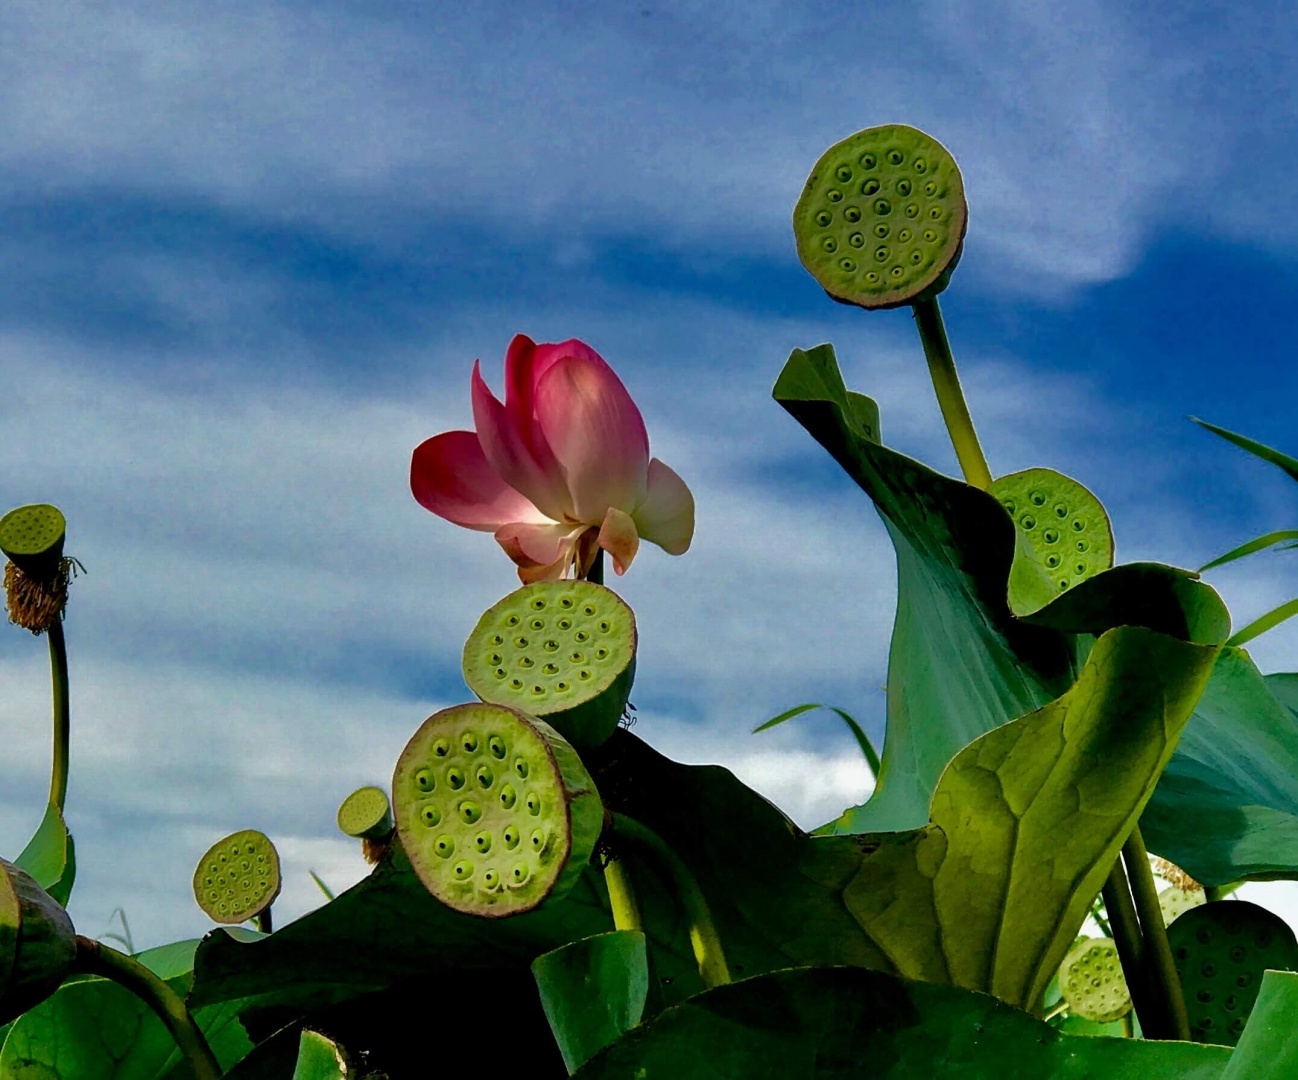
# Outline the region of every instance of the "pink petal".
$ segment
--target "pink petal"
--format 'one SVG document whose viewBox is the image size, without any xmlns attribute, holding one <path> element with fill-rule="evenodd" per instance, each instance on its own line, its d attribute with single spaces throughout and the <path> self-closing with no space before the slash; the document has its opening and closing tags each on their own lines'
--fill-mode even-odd
<svg viewBox="0 0 1298 1080">
<path fill-rule="evenodd" d="M 533 407 L 535 389 L 540 379 L 554 363 L 568 357 L 576 357 L 603 363 L 598 354 L 583 342 L 573 339 L 557 344 L 538 345 L 525 335 L 519 334 L 511 341 L 506 358 L 506 386 L 505 405 L 520 432 L 531 426 L 534 420 Z"/>
<path fill-rule="evenodd" d="M 641 414 L 619 379 L 602 359 L 593 355 L 563 357 L 550 365 L 538 382 L 534 403 L 536 419 L 560 467 L 573 503 L 573 517 L 586 524 L 599 525 L 611 505 L 630 512 L 646 497 L 646 475 L 649 458 L 647 436 Z"/>
<path fill-rule="evenodd" d="M 475 361 L 471 382 L 471 395 L 476 430 L 485 458 L 504 481 L 527 497 L 538 508 L 552 520 L 561 520 L 571 515 L 572 505 L 562 474 L 548 448 L 544 447 L 540 461 L 504 407 L 490 391 L 480 373 L 480 364 Z"/>
<path fill-rule="evenodd" d="M 524 580 L 554 580 L 562 576 L 572 559 L 573 548 L 584 529 L 561 524 L 508 523 L 496 530 L 495 539 L 520 569 L 520 578 L 525 569 L 531 576 Z"/>
<path fill-rule="evenodd" d="M 671 554 L 678 555 L 689 549 L 694 530 L 694 500 L 691 492 L 678 475 L 655 457 L 649 464 L 647 497 L 634 512 L 632 516 L 641 538 L 656 544 Z"/>
<path fill-rule="evenodd" d="M 639 538 L 635 523 L 630 516 L 614 507 L 610 507 L 601 526 L 598 537 L 598 545 L 611 555 L 616 574 L 620 576 L 630 567 L 639 547 Z"/>
<path fill-rule="evenodd" d="M 428 510 L 458 525 L 479 530 L 494 531 L 506 522 L 540 522 L 548 520 L 527 498 L 505 483 L 487 461 L 477 436 L 473 432 L 451 431 L 430 438 L 416 448 L 412 456 L 410 479 L 412 493 L 417 501 Z"/>
</svg>

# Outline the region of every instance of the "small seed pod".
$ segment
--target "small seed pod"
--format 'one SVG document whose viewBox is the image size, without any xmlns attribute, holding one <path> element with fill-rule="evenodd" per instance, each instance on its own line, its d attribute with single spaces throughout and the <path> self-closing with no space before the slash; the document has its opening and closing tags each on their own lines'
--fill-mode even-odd
<svg viewBox="0 0 1298 1080">
<path fill-rule="evenodd" d="M 1298 942 L 1285 921 L 1258 905 L 1233 899 L 1206 903 L 1188 910 L 1167 928 L 1167 936 L 1182 985 L 1193 1041 L 1234 1046 L 1238 1043 L 1257 998 L 1265 970 L 1298 970 Z"/>
<path fill-rule="evenodd" d="M 1088 938 L 1076 944 L 1066 956 L 1059 970 L 1059 988 L 1072 1013 L 1094 1022 L 1105 1023 L 1118 1020 L 1132 1009 L 1132 1001 L 1122 970 L 1115 943 L 1110 938 Z"/>
<path fill-rule="evenodd" d="M 227 836 L 212 846 L 200 861 L 193 879 L 194 895 L 200 907 L 214 921 L 223 924 L 237 924 L 254 919 L 269 908 L 281 890 L 281 879 L 278 853 L 268 836 L 256 830 L 244 830 Z"/>
<path fill-rule="evenodd" d="M 360 840 L 364 857 L 371 864 L 377 863 L 387 849 L 394 827 L 388 796 L 382 788 L 368 785 L 355 791 L 342 802 L 337 815 L 337 823 L 342 833 Z"/>
<path fill-rule="evenodd" d="M 9 620 L 37 635 L 46 631 L 52 623 L 61 618 L 67 602 L 69 580 L 75 562 L 63 555 L 66 527 L 64 516 L 56 507 L 48 504 L 31 504 L 14 509 L 0 518 L 0 552 L 9 559 L 3 574 Z"/>
<path fill-rule="evenodd" d="M 4 1025 L 53 994 L 68 974 L 76 954 L 75 931 L 65 910 L 26 873 L 14 865 L 0 858 L 0 1025 Z"/>
<path fill-rule="evenodd" d="M 1169 925 L 1191 908 L 1203 905 L 1206 901 L 1206 894 L 1202 887 L 1188 889 L 1173 885 L 1161 890 L 1158 894 L 1159 905 L 1165 927 Z"/>
<path fill-rule="evenodd" d="M 425 721 L 403 750 L 395 769 L 392 787 L 397 836 L 419 879 L 438 900 L 463 913 L 499 918 L 532 910 L 551 896 L 560 897 L 575 884 L 590 859 L 603 827 L 604 811 L 593 781 L 571 744 L 546 723 L 499 704 L 473 703 L 442 710 Z"/>
<path fill-rule="evenodd" d="M 619 596 L 604 586 L 580 580 L 534 583 L 511 593 L 485 612 L 469 637 L 463 653 L 463 669 L 468 687 L 484 701 L 501 704 L 543 719 L 578 748 L 598 746 L 614 732 L 626 707 L 634 676 L 637 635 L 633 611 Z"/>
<path fill-rule="evenodd" d="M 49 504 L 30 504 L 11 510 L 0 519 L 0 551 L 30 577 L 41 579 L 52 577 L 57 571 L 62 556 L 67 522 L 59 509 Z"/>
<path fill-rule="evenodd" d="M 930 298 L 943 291 L 959 259 L 969 217 L 962 178 L 954 159 L 940 143 L 917 129 L 902 124 L 867 128 L 832 146 L 814 166 L 794 211 L 793 224 L 800 260 L 833 299 L 868 309 L 892 308 Z"/>
<path fill-rule="evenodd" d="M 1010 608 L 1018 616 L 1029 615 L 1050 603 L 1055 597 L 1114 565 L 1114 540 L 1107 513 L 1095 495 L 1075 480 L 1049 469 L 1034 468 L 997 478 L 989 489 L 1013 520 L 1016 528 L 1016 550 L 1009 581 Z"/>
</svg>

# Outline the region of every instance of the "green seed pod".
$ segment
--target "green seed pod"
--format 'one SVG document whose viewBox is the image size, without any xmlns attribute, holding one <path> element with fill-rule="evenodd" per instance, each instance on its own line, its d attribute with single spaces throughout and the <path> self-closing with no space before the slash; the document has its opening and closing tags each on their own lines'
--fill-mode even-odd
<svg viewBox="0 0 1298 1080">
<path fill-rule="evenodd" d="M 49 504 L 30 504 L 11 510 L 0 519 L 0 551 L 27 575 L 38 580 L 46 580 L 56 575 L 62 558 L 66 527 L 65 518 L 59 509 Z"/>
<path fill-rule="evenodd" d="M 68 974 L 76 955 L 75 932 L 66 911 L 23 870 L 0 858 L 0 1025 L 4 1025 L 53 994 Z"/>
<path fill-rule="evenodd" d="M 1298 941 L 1284 920 L 1256 904 L 1231 899 L 1206 903 L 1188 910 L 1168 927 L 1167 934 L 1182 985 L 1193 1041 L 1234 1046 L 1239 1041 L 1258 995 L 1265 970 L 1298 970 Z"/>
<path fill-rule="evenodd" d="M 356 790 L 346 798 L 340 807 L 337 816 L 338 826 L 344 834 L 355 838 L 382 839 L 391 833 L 393 825 L 388 796 L 384 790 L 375 786 L 367 786 Z"/>
<path fill-rule="evenodd" d="M 532 910 L 550 896 L 561 897 L 575 884 L 589 860 L 603 828 L 604 811 L 594 783 L 571 744 L 546 723 L 499 704 L 475 703 L 451 707 L 428 718 L 408 743 L 397 762 L 392 786 L 397 835 L 418 877 L 437 899 L 460 912 L 499 918 Z"/>
<path fill-rule="evenodd" d="M 989 489 L 1006 510 L 1016 525 L 1016 549 L 1010 575 L 1008 593 L 1011 610 L 1018 616 L 1029 615 L 1045 606 L 1062 592 L 1113 566 L 1114 540 L 1108 516 L 1099 500 L 1080 483 L 1050 469 L 1034 468 L 997 478 Z"/>
<path fill-rule="evenodd" d="M 1158 897 L 1160 909 L 1165 927 L 1169 925 L 1191 908 L 1201 906 L 1207 901 L 1203 888 L 1185 889 L 1178 886 L 1170 886 L 1159 892 Z"/>
<path fill-rule="evenodd" d="M 514 591 L 485 612 L 464 646 L 463 669 L 468 687 L 484 701 L 501 704 L 543 719 L 578 748 L 598 746 L 614 732 L 626 706 L 634 676 L 637 635 L 632 609 L 609 588 L 581 580 L 534 583 Z"/>
<path fill-rule="evenodd" d="M 793 224 L 800 260 L 832 298 L 868 309 L 890 308 L 934 297 L 945 288 L 961 254 L 968 214 L 962 178 L 954 158 L 940 143 L 917 129 L 902 124 L 867 128 L 832 146 L 815 164 L 793 213 Z"/>
<path fill-rule="evenodd" d="M 214 921 L 223 924 L 237 924 L 253 919 L 269 908 L 281 890 L 281 879 L 279 857 L 274 845 L 266 835 L 256 830 L 244 830 L 227 836 L 212 846 L 200 860 L 193 879 L 194 895 L 200 907 Z"/>
<path fill-rule="evenodd" d="M 1133 1007 L 1114 941 L 1108 938 L 1087 938 L 1075 945 L 1065 957 L 1059 971 L 1059 988 L 1072 1013 L 1098 1023 L 1112 1022 L 1126 1015 Z"/>
</svg>

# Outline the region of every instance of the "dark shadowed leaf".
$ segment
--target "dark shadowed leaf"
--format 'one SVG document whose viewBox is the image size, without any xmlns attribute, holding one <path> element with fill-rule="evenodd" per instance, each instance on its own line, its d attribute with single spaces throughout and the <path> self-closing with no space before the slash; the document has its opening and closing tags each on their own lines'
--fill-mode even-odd
<svg viewBox="0 0 1298 1080">
<path fill-rule="evenodd" d="M 806 968 L 778 972 L 711 990 L 666 1011 L 596 1056 L 577 1075 L 584 1080 L 636 1078 L 640 1080 L 714 1080 L 719 1077 L 778 1077 L 782 1080 L 847 1080 L 867 1075 L 874 1080 L 929 1078 L 1004 1080 L 1218 1080 L 1230 1057 L 1229 1049 L 1192 1044 L 1066 1035 L 983 994 L 896 979 L 881 973 L 848 968 Z"/>
</svg>

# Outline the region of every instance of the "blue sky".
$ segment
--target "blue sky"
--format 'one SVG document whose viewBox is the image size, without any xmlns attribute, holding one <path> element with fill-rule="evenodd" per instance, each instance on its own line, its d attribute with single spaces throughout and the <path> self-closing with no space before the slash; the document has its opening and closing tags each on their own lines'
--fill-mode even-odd
<svg viewBox="0 0 1298 1080">
<path fill-rule="evenodd" d="M 1298 488 L 1185 420 L 1192 413 L 1298 453 L 1290 308 L 1298 281 L 1298 217 L 1292 210 L 1298 22 L 1282 5 L 1019 3 L 530 5 L 171 3 L 11 0 L 0 16 L 0 505 L 53 500 L 69 517 L 69 550 L 87 565 L 68 612 L 75 731 L 69 811 L 83 866 L 73 912 L 83 933 L 100 934 L 121 905 L 142 945 L 204 931 L 188 889 L 194 861 L 223 832 L 263 827 L 286 855 L 281 920 L 318 902 L 307 868 L 339 887 L 365 872 L 357 852 L 333 830 L 335 806 L 356 785 L 385 780 L 406 738 L 431 710 L 465 699 L 457 655 L 478 614 L 513 586 L 512 569 L 488 538 L 451 527 L 418 508 L 406 487 L 410 450 L 434 432 L 469 425 L 468 374 L 476 357 L 497 389 L 509 337 L 584 338 L 616 367 L 644 411 L 654 451 L 688 480 L 699 502 L 695 549 L 677 560 L 648 547 L 618 587 L 637 609 L 644 644 L 636 691 L 640 734 L 680 759 L 727 763 L 809 827 L 864 796 L 866 779 L 845 734 L 824 718 L 755 738 L 750 727 L 791 704 L 818 699 L 848 707 L 881 735 L 883 675 L 894 594 L 892 552 L 868 503 L 768 397 L 789 350 L 833 340 L 850 384 L 880 401 L 885 440 L 949 473 L 955 466 L 906 313 L 863 313 L 831 303 L 795 260 L 789 217 L 809 168 L 828 144 L 872 123 L 909 122 L 940 138 L 960 159 L 972 208 L 966 253 L 942 305 L 993 473 L 1048 464 L 1090 485 L 1113 514 L 1120 556 L 1195 566 L 1253 534 L 1298 524 Z M 0 721 L 7 735 L 0 795 L 0 850 L 13 855 L 38 821 L 48 776 L 48 694 L 43 645 L 15 629 L 0 635 Z M 1278 553 L 1214 575 L 1240 623 L 1298 592 L 1298 560 Z M 1279 630 L 1252 650 L 1266 671 L 1298 668 L 1298 631 Z"/>
</svg>

